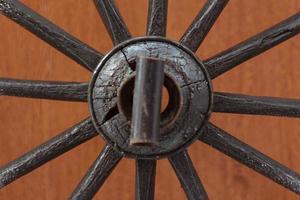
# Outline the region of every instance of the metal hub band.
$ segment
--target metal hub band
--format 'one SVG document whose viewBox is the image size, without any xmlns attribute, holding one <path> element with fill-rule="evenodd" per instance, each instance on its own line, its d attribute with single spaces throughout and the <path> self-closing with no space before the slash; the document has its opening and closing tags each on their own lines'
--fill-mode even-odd
<svg viewBox="0 0 300 200">
<path fill-rule="evenodd" d="M 193 53 L 177 43 L 162 38 L 154 37 L 147 37 L 130 40 L 121 44 L 113 49 L 101 62 L 96 70 L 90 83 L 89 100 L 90 110 L 92 114 L 94 124 L 99 132 L 106 140 L 128 156 L 132 157 L 151 158 L 156 158 L 168 155 L 177 151 L 188 145 L 198 137 L 202 128 L 209 118 L 212 100 L 210 79 L 201 61 L 196 58 Z M 133 88 L 130 84 L 134 78 L 135 60 L 136 56 L 144 56 L 162 59 L 166 63 L 165 72 L 165 86 L 168 90 L 170 94 L 169 103 L 166 110 L 161 114 L 162 118 L 159 142 L 156 146 L 138 146 L 130 145 L 129 141 L 131 130 L 130 124 L 131 108 L 130 100 Z"/>
</svg>

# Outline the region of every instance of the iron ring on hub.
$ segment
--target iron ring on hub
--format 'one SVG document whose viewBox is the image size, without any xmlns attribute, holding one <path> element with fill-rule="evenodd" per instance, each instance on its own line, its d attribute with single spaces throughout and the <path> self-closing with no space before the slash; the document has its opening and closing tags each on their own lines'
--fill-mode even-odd
<svg viewBox="0 0 300 200">
<path fill-rule="evenodd" d="M 120 151 L 124 152 L 128 157 L 151 158 L 157 158 L 169 155 L 180 150 L 193 142 L 200 134 L 210 115 L 212 103 L 212 88 L 210 78 L 201 61 L 198 60 L 192 52 L 176 42 L 157 37 L 145 37 L 129 40 L 119 45 L 106 55 L 97 68 L 93 75 L 89 90 L 89 105 L 94 124 L 99 133 L 110 143 Z M 170 94 L 169 103 L 166 109 L 162 114 L 161 127 L 158 146 L 138 146 L 130 145 L 129 141 L 131 132 L 130 122 L 133 90 L 133 83 L 135 71 L 135 60 L 137 56 L 144 56 L 158 58 L 166 62 L 165 73 L 165 86 Z"/>
</svg>

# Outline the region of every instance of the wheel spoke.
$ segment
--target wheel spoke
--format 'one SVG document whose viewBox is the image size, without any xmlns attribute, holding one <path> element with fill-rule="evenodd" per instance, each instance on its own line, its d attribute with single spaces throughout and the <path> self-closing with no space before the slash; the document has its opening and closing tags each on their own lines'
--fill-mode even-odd
<svg viewBox="0 0 300 200">
<path fill-rule="evenodd" d="M 88 84 L 89 83 L 60 82 L 50 81 L 44 81 L 22 80 L 12 79 L 0 78 L 0 95 L 21 97 L 36 98 L 54 100 L 74 101 L 87 102 Z"/>
<path fill-rule="evenodd" d="M 187 196 L 189 200 L 204 200 L 208 199 L 207 193 L 206 192 L 199 178 L 190 158 L 187 152 L 183 150 L 183 152 L 176 154 L 175 155 L 170 157 L 169 160 L 176 173 Z"/>
<path fill-rule="evenodd" d="M 136 162 L 136 200 L 153 200 L 154 198 L 155 184 L 156 164 L 156 160 L 146 160 L 138 159 Z"/>
<path fill-rule="evenodd" d="M 92 48 L 75 38 L 45 18 L 41 16 L 31 9 L 26 6 L 18 0 L 0 0 L 0 13 L 1 13 L 22 26 L 34 34 L 41 39 L 45 41 L 69 57 L 89 70 L 93 71 L 101 60 L 103 56 L 98 52 Z"/>
<path fill-rule="evenodd" d="M 197 16 L 196 17 L 188 29 L 184 34 L 180 41 L 183 45 L 187 46 L 190 49 L 195 52 L 199 47 L 203 41 L 213 25 L 227 4 L 229 0 L 207 0 L 206 4 L 204 6 Z"/>
<path fill-rule="evenodd" d="M 0 168 L 0 188 L 2 188 L 10 183 L 23 176 L 44 164 L 49 161 L 61 155 L 71 149 L 92 138 L 97 135 L 96 131 L 94 127 L 90 118 L 89 118 L 74 126 L 57 136 L 53 138 L 34 149 L 13 161 L 4 166 Z"/>
<path fill-rule="evenodd" d="M 94 0 L 94 2 L 99 13 L 112 39 L 114 44 L 116 45 L 122 42 L 131 38 L 131 36 L 125 23 L 118 9 L 115 4 L 114 0 Z"/>
<path fill-rule="evenodd" d="M 300 194 L 300 175 L 286 167 L 276 161 L 261 153 L 255 149 L 239 140 L 222 130 L 212 124 L 208 124 L 206 131 L 200 136 L 200 140 L 227 155 L 247 166 L 252 169 L 265 176 L 277 183 L 298 194 Z"/>
<path fill-rule="evenodd" d="M 273 97 L 266 97 L 252 96 L 237 94 L 225 93 L 216 92 L 214 95 L 214 102 L 213 111 L 216 112 L 231 113 L 244 114 L 265 115 L 276 116 L 293 117 L 300 118 L 300 100 L 279 98 Z"/>
<path fill-rule="evenodd" d="M 167 23 L 168 5 L 168 0 L 149 0 L 148 11 L 147 31 L 147 35 L 150 36 L 162 36 L 162 37 L 166 36 Z"/>
<path fill-rule="evenodd" d="M 123 154 L 113 149 L 110 145 L 106 145 L 104 149 L 100 154 L 87 173 L 75 190 L 72 195 L 71 199 L 75 200 L 80 199 L 88 200 L 93 198 L 93 197 L 97 192 L 111 173 L 123 156 Z"/>
<path fill-rule="evenodd" d="M 300 12 L 295 15 L 266 30 L 226 50 L 210 58 L 204 62 L 212 79 L 220 75 L 230 70 L 236 66 L 258 55 L 279 44 L 298 34 L 300 31 Z"/>
</svg>

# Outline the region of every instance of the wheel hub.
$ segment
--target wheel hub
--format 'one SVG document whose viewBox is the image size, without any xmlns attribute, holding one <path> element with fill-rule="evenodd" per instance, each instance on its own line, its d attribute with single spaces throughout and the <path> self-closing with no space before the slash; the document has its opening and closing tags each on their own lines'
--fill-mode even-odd
<svg viewBox="0 0 300 200">
<path fill-rule="evenodd" d="M 97 68 L 90 83 L 89 100 L 90 110 L 92 114 L 94 125 L 102 136 L 110 143 L 130 157 L 157 158 L 168 155 L 175 152 L 192 143 L 199 135 L 203 126 L 207 121 L 209 117 L 211 109 L 211 85 L 209 77 L 201 61 L 196 58 L 193 53 L 177 43 L 164 39 L 156 37 L 141 38 L 134 39 L 121 44 L 113 49 L 101 62 Z M 132 98 L 134 88 L 135 66 L 135 60 L 138 56 L 144 56 L 156 58 L 163 60 L 166 64 L 164 85 L 169 94 L 169 102 L 166 108 L 161 114 L 161 119 L 159 139 L 159 143 L 154 146 L 141 146 L 131 145 L 129 141 L 131 132 Z"/>
</svg>

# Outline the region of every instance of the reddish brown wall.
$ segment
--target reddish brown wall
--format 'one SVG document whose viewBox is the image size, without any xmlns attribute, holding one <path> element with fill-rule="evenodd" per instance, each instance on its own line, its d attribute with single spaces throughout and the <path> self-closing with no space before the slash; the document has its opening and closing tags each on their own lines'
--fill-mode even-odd
<svg viewBox="0 0 300 200">
<path fill-rule="evenodd" d="M 0 166 L 34 147 L 88 115 L 87 104 L 34 100 L 0 97 Z M 4 17 L 0 15 L 0 77 L 8 77 L 30 79 L 76 81 L 89 81 L 90 74 L 77 64 Z M 256 95 L 268 95 L 300 98 L 300 55 L 300 40 L 299 36 L 244 64 L 214 81 L 214 89 L 220 91 L 238 92 Z M 297 196 L 198 141 L 190 149 L 191 156 L 211 199 L 229 199 L 233 200 L 248 199 L 298 199 Z M 202 58 L 206 58 L 284 19 L 300 10 L 300 0 L 231 0 L 197 54 Z M 62 156 L 12 184 L 0 191 L 0 199 L 29 199 L 59 200 L 67 198 L 103 146 L 103 140 L 99 137 Z M 283 163 L 289 167 L 300 172 L 300 120 L 273 117 L 233 116 L 222 114 L 213 114 L 212 120 L 217 124 L 237 137 Z M 85 42 L 105 53 L 111 49 L 112 44 L 99 18 L 91 0 L 24 0 L 25 3 Z M 130 160 L 123 160 L 94 199 L 129 200 L 134 199 L 134 162 Z M 169 13 L 168 36 L 177 41 L 203 4 L 205 0 L 170 0 Z M 186 198 L 167 160 L 159 161 L 156 189 L 156 200 L 180 200 Z M 118 5 L 133 35 L 140 36 L 144 34 L 146 20 L 147 0 L 117 0 Z"/>
</svg>

